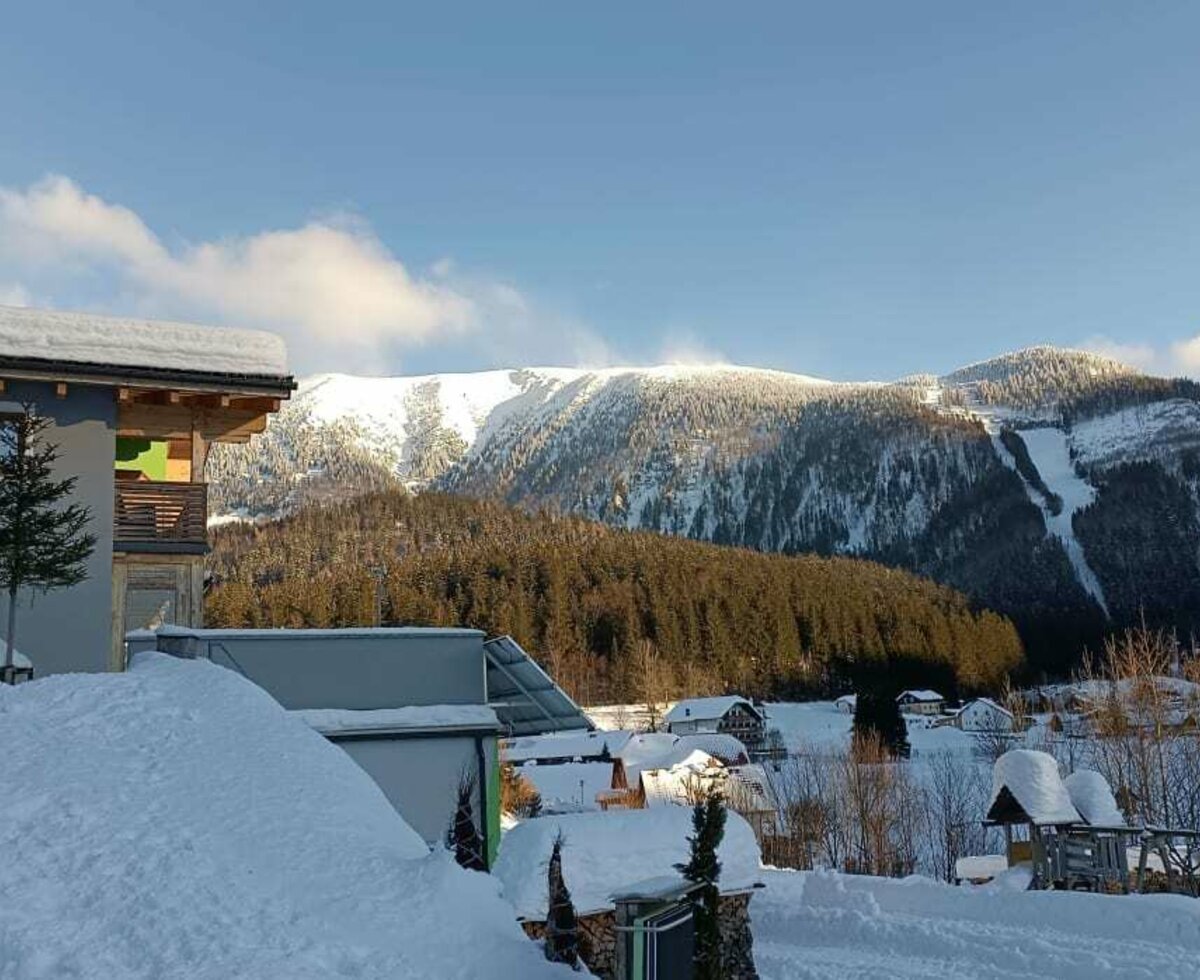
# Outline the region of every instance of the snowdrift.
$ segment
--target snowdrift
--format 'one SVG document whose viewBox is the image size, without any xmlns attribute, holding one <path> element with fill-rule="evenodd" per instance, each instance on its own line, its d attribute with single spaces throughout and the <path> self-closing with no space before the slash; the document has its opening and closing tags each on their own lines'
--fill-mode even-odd
<svg viewBox="0 0 1200 980">
<path fill-rule="evenodd" d="M 14 688 L 0 687 L 0 742 L 7 750 L 0 772 L 0 978 L 188 978 L 387 978 L 393 980 L 562 977 L 523 936 L 494 879 L 462 871 L 443 854 L 433 854 L 395 812 L 372 781 L 344 754 L 235 673 L 207 663 L 142 653 L 127 674 L 54 676 Z"/>
<path fill-rule="evenodd" d="M 1081 893 L 1014 891 L 1004 887 L 957 888 L 924 878 L 892 879 L 772 870 L 763 872 L 767 887 L 751 904 L 756 960 L 762 980 L 848 980 L 852 978 L 986 978 L 990 980 L 1193 980 L 1200 962 L 1200 901 L 1178 895 L 1112 896 Z"/>
<path fill-rule="evenodd" d="M 649 810 L 614 811 L 542 817 L 522 822 L 505 834 L 494 873 L 503 882 L 505 895 L 521 916 L 531 919 L 545 918 L 547 901 L 546 870 L 554 840 L 561 830 L 563 838 L 563 875 L 578 913 L 585 914 L 613 907 L 612 893 L 651 878 L 679 877 L 674 865 L 688 861 L 692 821 L 692 808 L 671 806 Z M 729 812 L 725 832 L 718 854 L 722 867 L 719 886 L 724 891 L 751 887 L 761 879 L 759 848 L 749 824 L 736 813 Z"/>
</svg>

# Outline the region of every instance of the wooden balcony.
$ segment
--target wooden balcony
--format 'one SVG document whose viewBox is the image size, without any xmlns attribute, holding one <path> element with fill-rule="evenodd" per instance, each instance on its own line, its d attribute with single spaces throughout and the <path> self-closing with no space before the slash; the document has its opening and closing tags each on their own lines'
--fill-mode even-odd
<svg viewBox="0 0 1200 980">
<path fill-rule="evenodd" d="M 114 518 L 114 550 L 171 553 L 203 553 L 207 548 L 207 497 L 206 484 L 124 480 L 118 479 L 115 485 Z"/>
</svg>

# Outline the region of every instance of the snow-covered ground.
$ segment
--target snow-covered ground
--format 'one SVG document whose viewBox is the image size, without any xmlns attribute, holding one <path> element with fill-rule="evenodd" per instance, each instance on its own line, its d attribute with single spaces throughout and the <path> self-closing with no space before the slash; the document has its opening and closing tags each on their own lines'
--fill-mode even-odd
<svg viewBox="0 0 1200 980">
<path fill-rule="evenodd" d="M 769 727 L 779 729 L 789 750 L 844 749 L 849 747 L 853 718 L 851 714 L 839 711 L 833 702 L 816 701 L 791 703 L 771 703 L 766 705 Z M 930 720 L 924 717 L 907 716 L 909 741 L 915 757 L 928 752 L 951 751 L 972 752 L 977 743 L 973 736 L 949 725 L 933 727 Z"/>
<path fill-rule="evenodd" d="M 886 879 L 817 872 L 766 871 L 763 876 L 768 887 L 751 901 L 756 962 L 763 980 L 860 980 L 883 978 L 1006 980 L 1101 980 L 1105 978 L 1169 980 L 1195 979 L 1200 968 L 1200 901 L 1180 896 L 1108 896 L 1079 893 L 1014 891 L 1001 884 L 980 888 L 958 888 L 922 878 Z"/>
<path fill-rule="evenodd" d="M 0 741 L 6 752 L 0 771 L 0 977 L 4 980 L 162 978 L 196 980 L 343 978 L 493 980 L 564 977 L 572 974 L 546 963 L 537 947 L 524 938 L 495 878 L 460 870 L 444 852 L 432 853 L 390 806 L 375 783 L 342 752 L 236 673 L 207 663 L 142 653 L 125 674 L 59 675 L 11 688 L 0 685 Z"/>
<path fill-rule="evenodd" d="M 1200 403 L 1183 399 L 1172 399 L 1130 408 L 1078 423 L 1072 429 L 1071 444 L 1081 464 L 1087 466 L 1112 464 L 1125 461 L 1163 456 L 1200 444 Z"/>
</svg>

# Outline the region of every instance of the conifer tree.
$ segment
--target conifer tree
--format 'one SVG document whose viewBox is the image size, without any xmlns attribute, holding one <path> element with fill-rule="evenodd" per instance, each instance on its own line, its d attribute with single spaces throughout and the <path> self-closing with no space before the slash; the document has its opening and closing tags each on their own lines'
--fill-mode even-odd
<svg viewBox="0 0 1200 980">
<path fill-rule="evenodd" d="M 62 503 L 75 490 L 76 478 L 55 479 L 52 470 L 59 448 L 44 438 L 50 420 L 38 415 L 28 403 L 20 414 L 0 426 L 0 586 L 7 590 L 8 599 L 3 666 L 8 669 L 14 663 L 17 599 L 21 588 L 44 592 L 78 584 L 86 578 L 86 562 L 94 550 L 96 538 L 85 531 L 92 514 L 85 506 Z"/>
<path fill-rule="evenodd" d="M 457 793 L 457 802 L 455 814 L 448 835 L 448 846 L 453 850 L 456 862 L 463 868 L 476 871 L 487 871 L 483 842 L 475 823 L 472 800 L 474 795 L 476 783 L 473 775 L 465 773 L 460 778 Z"/>
<path fill-rule="evenodd" d="M 695 804 L 693 811 L 693 835 L 688 838 L 690 849 L 689 862 L 675 866 L 685 879 L 702 885 L 695 902 L 694 916 L 695 926 L 695 980 L 722 980 L 718 882 L 721 868 L 717 853 L 724 835 L 726 811 L 719 793 L 710 792 L 705 799 Z"/>
<path fill-rule="evenodd" d="M 875 684 L 864 687 L 857 694 L 853 726 L 855 740 L 875 733 L 883 744 L 894 756 L 906 758 L 911 754 L 906 724 L 895 697 L 888 686 Z"/>
<path fill-rule="evenodd" d="M 578 969 L 579 957 L 579 930 L 577 916 L 571 897 L 563 876 L 561 854 L 563 839 L 561 832 L 555 838 L 548 869 L 548 911 L 546 924 L 545 957 L 552 962 L 564 963 Z"/>
</svg>

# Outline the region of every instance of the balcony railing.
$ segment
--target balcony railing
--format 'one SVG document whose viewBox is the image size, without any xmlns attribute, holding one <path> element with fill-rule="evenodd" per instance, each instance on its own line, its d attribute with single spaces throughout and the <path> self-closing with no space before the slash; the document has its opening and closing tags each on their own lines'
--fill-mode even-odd
<svg viewBox="0 0 1200 980">
<path fill-rule="evenodd" d="M 146 481 L 118 481 L 115 485 L 114 530 L 114 547 L 162 551 L 203 549 L 207 542 L 207 497 L 205 484 Z"/>
</svg>

